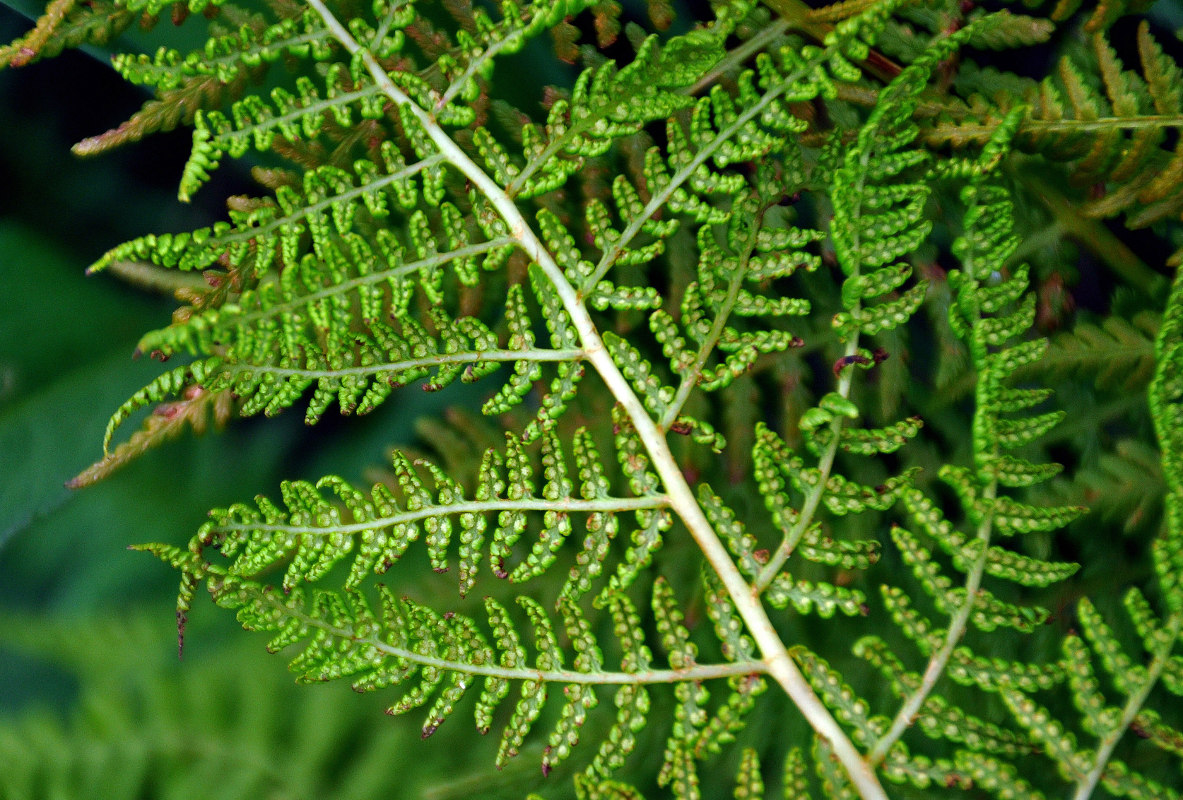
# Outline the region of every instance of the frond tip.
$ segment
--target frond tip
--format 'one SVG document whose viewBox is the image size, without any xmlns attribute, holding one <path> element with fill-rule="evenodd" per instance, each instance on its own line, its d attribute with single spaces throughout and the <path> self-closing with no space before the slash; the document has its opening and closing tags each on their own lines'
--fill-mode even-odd
<svg viewBox="0 0 1183 800">
<path fill-rule="evenodd" d="M 224 425 L 232 415 L 233 399 L 229 390 L 208 388 L 199 382 L 191 382 L 196 375 L 189 366 L 173 373 L 169 373 L 133 398 L 116 414 L 108 428 L 104 444 L 104 457 L 67 482 L 66 487 L 72 489 L 83 488 L 103 479 L 118 469 L 165 440 L 179 435 L 184 429 L 189 428 L 196 434 L 202 434 L 212 421 L 214 425 Z M 119 443 L 113 450 L 108 447 L 116 425 L 140 407 L 161 399 L 139 429 L 127 441 Z M 167 400 L 179 386 L 184 386 L 177 399 Z"/>
</svg>

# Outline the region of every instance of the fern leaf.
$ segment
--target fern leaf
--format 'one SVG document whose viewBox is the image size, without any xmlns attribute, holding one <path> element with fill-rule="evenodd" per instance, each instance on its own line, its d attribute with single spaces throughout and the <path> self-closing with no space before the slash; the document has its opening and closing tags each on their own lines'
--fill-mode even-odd
<svg viewBox="0 0 1183 800">
<path fill-rule="evenodd" d="M 369 571 L 384 573 L 414 541 L 423 536 L 434 567 L 446 569 L 456 516 L 461 528 L 461 591 L 466 592 L 474 584 L 479 546 L 486 540 L 487 516 L 497 519 L 487 552 L 494 569 L 520 582 L 546 569 L 553 547 L 544 539 L 511 575 L 503 566 L 524 526 L 525 511 L 542 510 L 553 522 L 556 546 L 569 528 L 569 513 L 590 512 L 593 537 L 605 526 L 604 516 L 632 507 L 647 518 L 664 505 L 660 495 L 630 501 L 601 496 L 581 500 L 572 496 L 570 483 L 557 471 L 562 460 L 555 441 L 548 438 L 542 460 L 551 482 L 540 496 L 533 493 L 529 458 L 511 436 L 504 457 L 488 450 L 482 465 L 476 500 L 468 500 L 463 489 L 431 464 L 425 464 L 435 486 L 430 490 L 408 458 L 396 452 L 393 463 L 401 500 L 384 484 L 376 484 L 368 494 L 331 475 L 315 485 L 298 481 L 283 484 L 284 508 L 260 496 L 253 507 L 241 505 L 215 510 L 195 541 L 215 545 L 232 561 L 231 574 L 254 576 L 273 564 L 291 559 L 283 583 L 288 590 L 303 582 L 315 582 L 335 564 L 353 554 L 347 587 L 357 587 Z M 336 506 L 321 494 L 329 488 L 343 507 Z M 586 450 L 581 456 L 584 470 L 590 469 Z M 602 546 L 596 550 L 600 559 L 605 554 Z M 581 448 L 587 445 L 580 432 Z"/>
<path fill-rule="evenodd" d="M 210 348 L 215 341 L 224 356 L 202 362 L 205 383 L 215 388 L 230 387 L 241 401 L 240 415 L 277 414 L 313 389 L 305 420 L 313 425 L 335 399 L 344 413 L 369 413 L 385 401 L 395 387 L 422 380 L 427 390 L 438 390 L 457 380 L 470 383 L 495 371 L 500 362 L 513 362 L 513 375 L 487 403 L 487 411 L 502 412 L 521 402 L 545 363 L 575 360 L 581 351 L 538 348 L 528 327 L 529 316 L 520 287 L 513 287 L 507 295 L 505 318 L 509 329 L 504 348 L 498 346 L 498 336 L 473 317 L 450 318 L 439 308 L 430 313 L 433 335 L 404 310 L 409 298 L 405 267 L 396 266 L 387 271 L 375 270 L 370 250 L 360 238 L 349 240 L 352 263 L 336 247 L 324 251 L 342 283 L 339 288 L 322 288 L 319 283 L 299 282 L 300 270 L 285 270 L 285 280 L 242 293 L 238 302 L 144 337 L 140 346 L 167 353 L 181 347 Z M 324 268 L 324 262 L 304 261 L 305 275 Z M 341 328 L 360 328 L 345 339 L 334 332 Z M 360 274 L 350 278 L 351 263 L 359 265 Z M 380 320 L 392 315 L 398 326 Z M 453 252 L 461 258 L 465 247 Z"/>
<path fill-rule="evenodd" d="M 644 800 L 642 793 L 633 786 L 615 781 L 598 781 L 580 776 L 575 777 L 576 797 L 580 800 Z M 540 796 L 531 795 L 529 800 L 534 800 Z"/>
<path fill-rule="evenodd" d="M 710 695 L 700 688 L 693 688 L 687 683 L 678 684 L 679 700 L 686 704 L 678 712 L 679 723 L 666 744 L 665 760 L 658 778 L 660 785 L 670 785 L 679 797 L 699 796 L 699 781 L 696 762 L 718 751 L 722 745 L 734 741 L 735 736 L 746 724 L 745 718 L 755 706 L 755 697 L 765 690 L 764 681 L 756 675 L 732 676 L 726 700 L 710 714 L 704 704 Z"/>
<path fill-rule="evenodd" d="M 989 753 L 1011 757 L 1030 752 L 1034 749 L 1022 736 L 974 715 L 970 714 L 936 694 L 927 697 L 916 721 L 922 731 L 931 738 L 941 738 L 962 744 L 977 753 Z M 919 674 L 906 670 L 904 666 L 891 652 L 885 641 L 876 636 L 868 636 L 856 641 L 853 652 L 873 665 L 891 681 L 893 691 L 903 700 L 921 684 L 922 678 Z"/>
<path fill-rule="evenodd" d="M 133 12 L 110 0 L 98 0 L 92 3 L 80 3 L 75 0 L 54 0 L 47 5 L 43 15 L 38 18 L 33 28 L 24 36 L 0 47 L 0 67 L 22 67 L 40 59 L 57 55 L 67 48 L 76 47 L 84 43 L 103 44 L 115 38 L 137 20 Z"/>
<path fill-rule="evenodd" d="M 612 726 L 602 742 L 595 758 L 587 770 L 589 774 L 594 773 L 604 775 L 619 769 L 624 763 L 626 758 L 635 748 L 637 741 L 637 735 L 647 721 L 650 705 L 649 694 L 643 686 L 624 685 L 619 688 L 614 697 L 617 714 Z"/>
<path fill-rule="evenodd" d="M 1156 572 L 1167 607 L 1173 619 L 1183 616 L 1183 580 L 1180 576 L 1180 568 L 1183 563 L 1183 436 L 1178 427 L 1183 414 L 1183 396 L 1177 376 L 1179 367 L 1183 362 L 1183 350 L 1179 343 L 1180 326 L 1183 322 L 1183 281 L 1176 277 L 1163 318 L 1163 323 L 1155 345 L 1157 361 L 1156 373 L 1150 387 L 1149 400 L 1156 433 L 1162 453 L 1162 469 L 1167 489 L 1164 500 L 1166 523 L 1166 531 L 1156 542 L 1152 552 Z"/>
<path fill-rule="evenodd" d="M 881 428 L 862 429 L 845 426 L 840 429 L 838 436 L 838 446 L 845 452 L 868 456 L 883 453 L 892 453 L 903 447 L 918 434 L 923 424 L 919 417 L 911 417 Z M 811 440 L 821 447 L 827 446 L 832 436 L 832 429 L 827 427 L 818 427 L 811 432 Z"/>
<path fill-rule="evenodd" d="M 836 800 L 857 800 L 858 793 L 838 766 L 830 747 L 818 736 L 814 741 L 813 758 L 817 774 L 820 779 L 824 796 Z"/>
<path fill-rule="evenodd" d="M 737 517 L 734 511 L 727 507 L 719 496 L 714 493 L 710 486 L 704 483 L 699 486 L 699 504 L 716 530 L 724 540 L 732 554 L 737 560 L 737 567 L 749 578 L 753 577 L 759 572 L 761 565 L 760 558 L 756 553 L 758 546 L 757 540 L 752 535 L 748 534 L 744 525 Z"/>
<path fill-rule="evenodd" d="M 1107 183 L 1105 195 L 1087 204 L 1085 214 L 1102 218 L 1125 213 L 1129 227 L 1142 227 L 1175 214 L 1180 207 L 1177 174 L 1182 162 L 1179 153 L 1164 148 L 1166 127 L 1178 127 L 1183 106 L 1177 89 L 1178 67 L 1164 54 L 1143 21 L 1138 34 L 1138 50 L 1143 72 L 1126 70 L 1102 32 L 1116 17 L 1106 15 L 1101 23 L 1096 16 L 1089 24 L 1093 56 L 1099 67 L 1100 91 L 1077 64 L 1067 58 L 1061 61 L 1056 82 L 1050 77 L 1038 85 L 1031 81 L 1018 86 L 986 120 L 976 119 L 946 128 L 939 126 L 930 134 L 934 140 L 964 141 L 983 138 L 995 129 L 1004 115 L 1021 103 L 1031 105 L 1030 118 L 1023 123 L 1019 144 L 1058 160 L 1071 161 L 1073 178 L 1083 183 L 1104 177 Z M 965 88 L 987 88 L 985 75 Z M 1121 3 L 1102 4 L 1097 10 L 1118 8 Z"/>
<path fill-rule="evenodd" d="M 1053 339 L 1048 351 L 1038 363 L 1038 368 L 1061 373 L 1083 373 L 1093 375 L 1096 387 L 1130 392 L 1149 383 L 1154 361 L 1153 341 L 1158 329 L 1158 319 L 1144 312 L 1128 322 L 1120 317 L 1109 317 L 1098 327 L 1081 323 L 1070 333 L 1060 335 Z M 1022 371 L 1026 374 L 1032 372 L 1029 368 Z"/>
<path fill-rule="evenodd" d="M 1084 755 L 1077 753 L 1075 736 L 1067 730 L 1048 711 L 1018 691 L 1002 688 L 999 693 L 1020 723 L 1026 727 L 1045 752 L 1055 761 L 1064 779 L 1073 782 L 1080 781 L 1087 772 L 1088 764 Z"/>
<path fill-rule="evenodd" d="M 953 651 L 947 673 L 952 680 L 966 686 L 975 686 L 985 691 L 993 691 L 1001 687 L 1014 686 L 1026 692 L 1049 688 L 1063 681 L 1064 677 L 1061 665 L 1057 663 L 1035 664 L 976 656 L 965 647 Z"/>
<path fill-rule="evenodd" d="M 624 376 L 630 381 L 645 404 L 647 410 L 654 416 L 660 416 L 667 411 L 674 396 L 674 390 L 662 384 L 651 372 L 650 365 L 638 350 L 616 335 L 605 332 L 603 339 L 606 347 Z"/>
<path fill-rule="evenodd" d="M 957 767 L 966 774 L 975 785 L 999 798 L 1014 797 L 1032 798 L 1030 800 L 1045 800 L 1045 796 L 1020 775 L 1013 765 L 998 760 L 973 751 L 960 751 L 956 758 Z"/>
<path fill-rule="evenodd" d="M 177 436 L 187 427 L 197 434 L 203 433 L 212 421 L 214 425 L 224 425 L 231 415 L 232 400 L 229 390 L 208 390 L 199 383 L 191 383 L 182 390 L 180 399 L 159 403 L 145 420 L 141 429 L 106 453 L 104 457 L 68 481 L 65 486 L 72 489 L 83 488 L 107 477 L 116 470 L 166 439 Z"/>
<path fill-rule="evenodd" d="M 176 611 L 183 626 L 199 584 L 286 654 L 300 682 L 349 679 L 357 689 L 391 691 L 390 713 L 420 715 L 425 738 L 470 702 L 479 732 L 499 727 L 498 768 L 538 739 L 543 773 L 569 767 L 581 799 L 640 796 L 611 777 L 633 755 L 651 750 L 642 730 L 668 713 L 658 785 L 682 799 L 718 793 L 702 765 L 735 743 L 736 797 L 764 797 L 763 748 L 753 749 L 768 674 L 802 715 L 814 740 L 815 781 L 795 748 L 785 761 L 785 797 L 885 798 L 880 778 L 920 791 L 939 786 L 1038 798 L 1055 775 L 1020 777 L 1016 768 L 1046 754 L 1082 796 L 1097 786 L 1135 798 L 1175 791 L 1152 769 L 1136 773 L 1113 749 L 1131 727 L 1171 758 L 1183 749 L 1171 719 L 1146 705 L 1151 691 L 1183 692 L 1183 663 L 1175 652 L 1182 616 L 1179 298 L 1174 291 L 1160 323 L 1087 328 L 1049 348 L 1032 330 L 1045 304 L 1028 287 L 1048 266 L 1012 264 L 1029 227 L 1020 199 L 1039 170 L 1013 170 L 1014 147 L 1068 161 L 1074 178 L 1098 185 L 1087 212 L 1148 224 L 1177 217 L 1180 155 L 1164 145 L 1182 113 L 1176 64 L 1140 30 L 1141 71 L 1127 69 L 1101 33 L 1129 4 L 1103 0 L 1089 24 L 1096 74 L 1070 58 L 1043 84 L 1009 78 L 1010 97 L 955 99 L 949 86 L 982 87 L 993 72 L 959 80 L 960 49 L 1046 42 L 1053 29 L 1044 19 L 958 7 L 850 0 L 815 12 L 793 0 L 720 2 L 713 22 L 658 38 L 623 20 L 616 0 L 508 0 L 498 6 L 454 0 L 433 9 L 383 0 L 361 7 L 270 0 L 250 12 L 216 0 L 188 0 L 173 12 L 210 31 L 201 50 L 117 58 L 120 73 L 158 93 L 126 126 L 81 144 L 89 152 L 183 121 L 195 129 L 178 194 L 187 200 L 227 158 L 255 153 L 291 163 L 256 170 L 269 196 L 232 199 L 228 221 L 188 233 L 145 236 L 109 251 L 91 270 L 128 260 L 203 273 L 212 291 L 189 291 L 172 325 L 144 336 L 140 349 L 196 359 L 159 377 L 116 410 L 105 440 L 136 411 L 163 402 L 144 428 L 76 482 L 96 477 L 182 425 L 231 415 L 278 414 L 307 396 L 306 421 L 375 410 L 405 384 L 435 390 L 508 372 L 482 406 L 494 435 L 459 426 L 432 443 L 444 461 L 395 453 L 391 472 L 366 489 L 334 476 L 281 484 L 280 497 L 216 508 L 187 548 L 145 547 L 183 573 Z M 1035 461 L 1034 445 L 1065 417 L 1029 379 L 1050 366 L 1097 371 L 1099 386 L 1117 386 L 1115 368 L 1153 367 L 1150 410 L 1161 443 L 1166 525 L 1151 554 L 1161 591 L 1126 596 L 1135 637 L 1123 637 L 1088 600 L 1054 664 L 1027 653 L 994 659 L 1049 616 L 1026 600 L 1077 569 L 1050 557 L 1043 542 L 1082 510 L 1033 496 L 1061 467 Z M 899 631 L 856 641 L 856 668 L 815 644 L 785 645 L 797 613 L 870 615 L 861 571 L 875 569 L 885 541 L 909 568 L 881 588 L 882 608 Z M 569 89 L 549 88 L 538 116 L 512 107 L 490 87 L 534 56 L 526 45 L 549 29 L 562 56 L 584 60 Z M 435 575 L 458 567 L 455 611 L 421 581 L 376 587 L 370 574 L 411 569 L 411 552 Z M 94 19 L 60 0 L 25 44 L 48 53 Z M 982 692 L 998 694 L 1018 726 L 1011 731 L 989 714 L 967 712 Z M 164 0 L 97 3 L 113 17 L 162 12 Z M 591 27 L 602 46 L 625 34 L 611 61 L 577 41 Z M 1081 720 L 1052 718 L 1049 694 L 1072 700 Z M 972 401 L 947 404 L 952 370 L 972 389 Z M 975 155 L 948 158 L 933 141 L 981 144 Z M 653 0 L 651 16 L 668 22 L 668 2 Z M 1096 352 L 1130 345 L 1103 366 Z M 928 401 L 930 358 L 940 397 Z M 859 691 L 877 671 L 884 689 Z M 701 572 L 699 589 L 677 583 Z M 1053 19 L 1076 13 L 1062 0 Z"/>
<path fill-rule="evenodd" d="M 175 433 L 182 422 L 200 425 L 204 424 L 203 406 L 211 400 L 216 400 L 219 395 L 210 378 L 216 374 L 221 363 L 217 358 L 171 369 L 137 392 L 118 408 L 108 423 L 103 440 L 104 453 L 109 457 L 116 455 L 108 450 L 117 427 L 135 412 L 153 403 L 163 403 L 173 398 L 180 398 L 177 404 L 158 406 L 156 416 L 162 420 L 148 420 L 140 438 L 133 445 L 130 441 L 109 464 L 113 467 L 145 449 L 171 433 Z"/>
<path fill-rule="evenodd" d="M 494 709 L 505 700 L 512 681 L 521 681 L 520 693 L 503 731 L 497 758 L 499 765 L 516 754 L 546 705 L 551 683 L 564 683 L 563 708 L 542 757 L 545 772 L 564 760 L 578 743 L 585 718 L 598 704 L 596 685 L 621 684 L 616 696 L 617 719 L 589 774 L 605 775 L 617 768 L 633 746 L 633 737 L 644 723 L 649 700 L 644 684 L 695 681 L 710 677 L 732 677 L 731 698 L 693 730 L 699 747 L 711 750 L 734 733 L 763 684 L 749 673 L 759 662 L 745 661 L 727 665 L 689 665 L 673 670 L 652 670 L 647 649 L 635 639 L 638 611 L 620 595 L 614 597 L 612 617 L 626 650 L 621 672 L 607 671 L 586 614 L 571 600 L 560 601 L 560 615 L 570 644 L 561 647 L 554 622 L 538 602 L 528 597 L 516 598 L 533 632 L 533 655 L 523 644 L 509 611 L 492 599 L 485 599 L 489 635 L 471 618 L 458 614 L 441 614 L 380 586 L 380 605 L 372 608 L 363 592 L 307 591 L 298 586 L 282 594 L 255 582 L 236 577 L 220 566 L 202 563 L 192 552 L 172 557 L 184 570 L 194 569 L 220 605 L 236 609 L 245 628 L 275 632 L 268 649 L 297 648 L 290 665 L 302 682 L 349 678 L 357 690 L 370 691 L 399 683 L 405 692 L 389 713 L 403 714 L 428 704 L 422 735 L 429 736 L 452 715 L 457 704 L 477 678 L 484 677 L 484 687 L 474 713 L 479 730 L 488 730 Z M 655 604 L 664 590 L 655 589 Z"/>
<path fill-rule="evenodd" d="M 974 785 L 969 778 L 961 773 L 953 763 L 944 759 L 931 759 L 919 754 L 909 753 L 902 743 L 896 745 L 885 758 L 883 769 L 886 777 L 898 783 L 907 783 L 919 789 L 929 789 L 933 784 L 950 788 L 970 788 Z"/>
<path fill-rule="evenodd" d="M 661 547 L 663 534 L 674 523 L 667 509 L 654 506 L 650 508 L 638 508 L 636 515 L 637 526 L 624 559 L 619 565 L 604 591 L 607 594 L 625 589 L 633 583 L 644 568 L 649 565 L 655 552 Z M 651 471 L 649 458 L 645 454 L 641 443 L 633 431 L 619 424 L 615 440 L 618 461 L 633 493 L 649 494 L 658 492 L 658 477 Z"/>
<path fill-rule="evenodd" d="M 1148 735 L 1167 750 L 1174 750 L 1178 732 L 1166 725 L 1160 725 L 1154 709 L 1143 709 L 1151 688 L 1164 676 L 1180 632 L 1180 621 L 1176 616 L 1146 642 L 1151 659 L 1146 665 L 1134 661 L 1124 650 L 1113 630 L 1087 599 L 1080 603 L 1079 616 L 1084 638 L 1072 636 L 1064 641 L 1064 656 L 1073 703 L 1081 716 L 1081 729 L 1098 742 L 1096 749 L 1079 747 L 1074 736 L 1050 717 L 1048 711 L 1018 691 L 1003 689 L 1002 695 L 1013 715 L 1046 750 L 1065 781 L 1075 784 L 1082 793 L 1102 782 L 1114 794 L 1137 797 L 1172 796 L 1168 788 L 1144 774 L 1132 770 L 1113 754 L 1119 740 L 1130 727 L 1137 726 L 1140 718 L 1150 722 L 1151 731 Z M 1094 665 L 1094 659 L 1100 664 L 1118 692 L 1126 698 L 1123 704 L 1113 705 L 1104 691 Z M 1134 595 L 1126 603 L 1143 631 L 1151 624 L 1148 607 Z"/>
<path fill-rule="evenodd" d="M 1162 716 L 1155 710 L 1148 708 L 1143 708 L 1131 724 L 1131 731 L 1141 738 L 1147 739 L 1160 749 L 1177 757 L 1183 757 L 1183 737 L 1177 729 L 1163 720 Z"/>
<path fill-rule="evenodd" d="M 867 615 L 866 597 L 863 592 L 825 582 L 814 582 L 801 579 L 794 580 L 789 574 L 781 572 L 773 581 L 767 590 L 766 595 L 770 604 L 778 608 L 784 608 L 790 605 L 800 613 L 814 612 L 825 619 L 831 617 L 835 611 L 840 611 L 848 616 Z"/>
<path fill-rule="evenodd" d="M 704 573 L 704 581 L 708 601 L 707 610 L 720 641 L 724 657 L 731 661 L 747 661 L 752 659 L 755 646 L 749 635 L 744 632 L 744 627 L 733 602 L 715 576 L 710 573 Z"/>
<path fill-rule="evenodd" d="M 973 445 L 976 470 L 945 464 L 939 476 L 954 489 L 971 524 L 977 528 L 971 541 L 960 533 L 922 492 L 911 487 L 900 495 L 910 515 L 937 545 L 953 556 L 955 568 L 966 575 L 964 588 L 958 588 L 916 536 L 900 526 L 892 527 L 892 538 L 937 610 L 950 619 L 949 627 L 938 631 L 896 591 L 883 590 L 894 619 L 929 658 L 924 680 L 912 684 L 889 730 L 872 753 L 873 758 L 889 759 L 892 745 L 930 699 L 936 682 L 930 677 L 941 671 L 957 682 L 989 689 L 1000 684 L 1044 684 L 1054 671 L 981 659 L 957 644 L 968 625 L 989 632 L 1001 626 L 1029 633 L 1049 616 L 1046 610 L 1005 601 L 982 585 L 986 576 L 1041 585 L 1072 574 L 1073 565 L 1040 563 L 991 544 L 993 535 L 1056 530 L 1081 514 L 1078 507 L 1035 507 L 999 493 L 1001 487 L 1036 483 L 1055 475 L 1057 467 L 1042 468 L 1006 455 L 1001 451 L 1029 442 L 1063 415 L 1048 414 L 1022 419 L 1003 418 L 1016 403 L 1004 394 L 1003 379 L 1043 350 L 1041 344 L 1008 344 L 1033 324 L 1030 296 L 1024 301 L 1025 269 L 998 284 L 988 285 L 1015 247 L 1009 200 L 988 178 L 1019 122 L 1019 112 L 1014 112 L 967 172 L 970 183 L 961 191 L 966 204 L 965 233 L 953 247 L 962 262 L 962 271 L 949 277 L 955 295 L 949 311 L 952 331 L 965 341 L 978 374 Z M 1047 737 L 1060 736 L 1058 731 L 1047 730 Z"/>
</svg>

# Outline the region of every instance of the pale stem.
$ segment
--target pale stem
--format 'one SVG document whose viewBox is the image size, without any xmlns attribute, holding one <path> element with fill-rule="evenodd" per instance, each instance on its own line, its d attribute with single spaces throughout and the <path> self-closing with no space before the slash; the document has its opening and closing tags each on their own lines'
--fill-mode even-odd
<svg viewBox="0 0 1183 800">
<path fill-rule="evenodd" d="M 650 417 L 631 386 L 606 351 L 597 330 L 580 297 L 510 197 L 441 129 L 432 116 L 409 99 L 393 82 L 369 52 L 364 50 L 320 0 L 307 0 L 322 17 L 326 25 L 351 55 L 359 55 L 372 76 L 394 102 L 409 109 L 420 121 L 444 157 L 490 201 L 510 227 L 510 234 L 547 275 L 579 334 L 587 357 L 630 419 L 668 493 L 670 503 L 724 585 L 764 657 L 768 673 L 780 684 L 816 732 L 830 744 L 863 800 L 888 800 L 875 774 L 797 668 L 758 599 L 754 597 L 694 497 L 660 429 Z"/>
<path fill-rule="evenodd" d="M 668 430 L 670 425 L 675 421 L 697 384 L 697 380 L 710 355 L 714 350 L 730 316 L 745 277 L 749 257 L 755 245 L 759 222 L 752 224 L 751 233 L 741 260 L 743 266 L 734 270 L 729 280 L 727 291 L 710 330 L 702 342 L 694 362 L 683 373 L 682 379 L 673 399 L 658 424 L 662 430 Z"/>
<path fill-rule="evenodd" d="M 779 573 L 780 569 L 791 555 L 801 538 L 813 523 L 816 512 L 826 489 L 836 456 L 844 418 L 836 417 L 830 424 L 830 440 L 819 458 L 817 468 L 819 479 L 806 495 L 795 524 L 784 535 L 781 543 L 758 574 L 751 588 L 753 595 L 758 596 L 766 590 Z M 837 391 L 843 398 L 849 398 L 852 386 L 854 365 L 847 368 L 840 377 Z M 852 356 L 858 352 L 859 336 L 856 332 L 846 347 L 845 356 Z"/>
<path fill-rule="evenodd" d="M 357 630 L 330 624 L 323 619 L 305 613 L 281 602 L 274 592 L 261 592 L 256 593 L 260 599 L 307 625 L 324 631 L 340 639 L 370 647 L 388 656 L 421 666 L 473 676 L 492 677 L 510 680 L 528 680 L 552 683 L 589 685 L 629 685 L 704 681 L 766 672 L 767 664 L 761 660 L 718 664 L 699 664 L 678 669 L 645 670 L 634 672 L 547 670 L 524 667 L 505 667 L 490 663 L 476 663 L 443 658 L 424 654 L 409 648 L 393 645 L 383 640 L 380 635 L 358 636 Z"/>
<path fill-rule="evenodd" d="M 991 513 L 982 523 L 977 537 L 983 544 L 981 553 L 974 563 L 967 577 L 965 602 L 959 607 L 956 614 L 951 621 L 940 649 L 931 656 L 920 683 L 906 699 L 895 716 L 889 729 L 876 743 L 874 748 L 867 754 L 867 760 L 874 765 L 881 763 L 892 746 L 913 723 L 914 718 L 943 675 L 949 660 L 967 628 L 977 591 L 980 587 L 985 568 L 987 551 L 986 546 L 990 538 L 993 514 Z M 987 501 L 993 499 L 994 491 L 988 491 L 986 495 Z"/>
<path fill-rule="evenodd" d="M 552 500 L 541 498 L 530 498 L 515 500 L 476 500 L 445 505 L 431 505 L 412 511 L 407 511 L 363 521 L 325 526 L 240 523 L 215 526 L 218 532 L 278 533 L 309 536 L 362 533 L 368 531 L 449 514 L 474 514 L 507 511 L 552 511 L 564 513 L 609 513 L 661 508 L 669 505 L 668 499 L 660 494 L 636 498 L 615 498 L 589 499 L 567 498 Z"/>
<path fill-rule="evenodd" d="M 1183 623 L 1183 615 L 1176 614 L 1170 618 L 1167 631 L 1169 636 L 1163 638 L 1162 642 L 1147 670 L 1145 681 L 1138 691 L 1129 697 L 1123 709 L 1120 721 L 1101 741 L 1095 752 L 1092 769 L 1078 784 L 1072 800 L 1088 800 L 1102 777 L 1114 749 L 1143 706 L 1162 673 L 1172 658 L 1171 654 Z"/>
<path fill-rule="evenodd" d="M 294 368 L 269 365 L 234 365 L 225 371 L 232 376 L 241 373 L 263 373 L 280 377 L 293 377 L 315 379 L 348 376 L 368 376 L 389 372 L 397 372 L 416 368 L 440 366 L 447 364 L 464 364 L 486 362 L 515 362 L 519 361 L 544 362 L 576 361 L 583 357 L 583 351 L 575 349 L 531 349 L 519 350 L 503 349 L 436 354 L 424 357 L 394 362 L 377 363 L 364 366 L 327 369 Z"/>
</svg>

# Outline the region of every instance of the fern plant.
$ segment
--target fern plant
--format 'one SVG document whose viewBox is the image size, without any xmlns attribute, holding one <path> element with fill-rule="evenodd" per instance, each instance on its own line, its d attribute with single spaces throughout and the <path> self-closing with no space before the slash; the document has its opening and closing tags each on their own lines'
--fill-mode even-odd
<svg viewBox="0 0 1183 800">
<path fill-rule="evenodd" d="M 70 483 L 81 488 L 180 430 L 303 406 L 305 420 L 381 411 L 411 386 L 486 385 L 482 422 L 461 414 L 433 424 L 428 452 L 399 451 L 368 488 L 334 474 L 214 510 L 189 543 L 142 546 L 180 572 L 179 635 L 202 589 L 287 656 L 300 682 L 342 680 L 388 697 L 390 714 L 419 713 L 424 737 L 470 713 L 479 732 L 498 736 L 497 768 L 537 741 L 543 774 L 570 772 L 576 797 L 715 796 L 734 766 L 737 797 L 883 798 L 972 789 L 980 796 L 1178 796 L 1181 726 L 1172 698 L 1183 693 L 1180 484 L 1180 284 L 1158 308 L 1168 269 L 1130 261 L 1125 240 L 1106 229 L 1104 263 L 1162 324 L 1105 320 L 1047 345 L 1050 296 L 1065 268 L 1019 250 L 1044 217 L 1059 221 L 1052 238 L 1101 229 L 1095 218 L 1115 214 L 1174 240 L 1178 215 L 1178 67 L 1143 23 L 1136 36 L 1142 71 L 1127 71 L 1103 31 L 1139 4 L 1057 5 L 1047 18 L 950 2 L 856 1 L 815 9 L 788 0 L 719 2 L 692 25 L 658 1 L 643 11 L 607 2 L 466 3 L 113 0 L 79 5 L 62 1 L 0 57 L 16 67 L 82 42 L 101 43 L 170 11 L 174 24 L 200 30 L 200 49 L 115 54 L 114 69 L 155 94 L 125 125 L 77 145 L 83 156 L 185 123 L 194 141 L 178 194 L 188 201 L 227 158 L 248 159 L 265 196 L 229 198 L 227 220 L 188 233 L 149 234 L 113 248 L 92 266 L 174 288 L 180 305 L 170 325 L 145 334 L 138 349 L 172 365 L 113 412 L 100 461 Z M 1105 593 L 1072 606 L 1080 629 L 1053 640 L 1048 599 L 1075 592 L 1078 566 L 1052 546 L 1087 509 L 1066 490 L 1045 440 L 1066 417 L 1043 378 L 1075 382 L 1147 392 L 1143 418 L 1156 432 L 1164 511 L 1148 553 L 1154 576 L 1125 594 L 1128 636 L 1109 627 Z M 1063 48 L 1058 76 L 1024 80 L 989 65 L 989 50 Z M 559 85 L 511 91 L 550 52 L 581 67 Z M 1099 455 L 1081 447 L 1051 451 L 1085 476 Z M 1070 203 L 1072 180 L 1098 186 L 1092 202 Z M 178 271 L 201 271 L 206 286 L 171 279 Z M 141 428 L 119 442 L 120 427 L 140 414 Z"/>
</svg>

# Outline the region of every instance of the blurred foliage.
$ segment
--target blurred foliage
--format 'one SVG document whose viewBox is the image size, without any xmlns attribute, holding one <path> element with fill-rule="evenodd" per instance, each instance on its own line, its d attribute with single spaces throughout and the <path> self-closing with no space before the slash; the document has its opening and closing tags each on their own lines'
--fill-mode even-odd
<svg viewBox="0 0 1183 800">
<path fill-rule="evenodd" d="M 479 788 L 481 798 L 513 797 L 542 778 L 524 759 L 497 776 L 469 775 L 453 766 L 442 772 L 421 769 L 424 761 L 445 764 L 468 732 L 457 728 L 416 747 L 407 747 L 400 731 L 368 702 L 337 685 L 302 691 L 283 679 L 282 666 L 238 636 L 232 644 L 208 645 L 217 632 L 202 626 L 203 643 L 194 655 L 179 663 L 162 645 L 159 617 L 60 617 L 0 614 L 0 644 L 43 680 L 51 678 L 64 710 L 31 704 L 0 719 L 0 797 L 123 800 L 150 798 L 250 800 L 360 800 L 396 797 L 464 798 Z M 259 677 L 269 675 L 279 685 L 265 692 L 254 688 Z"/>
</svg>

